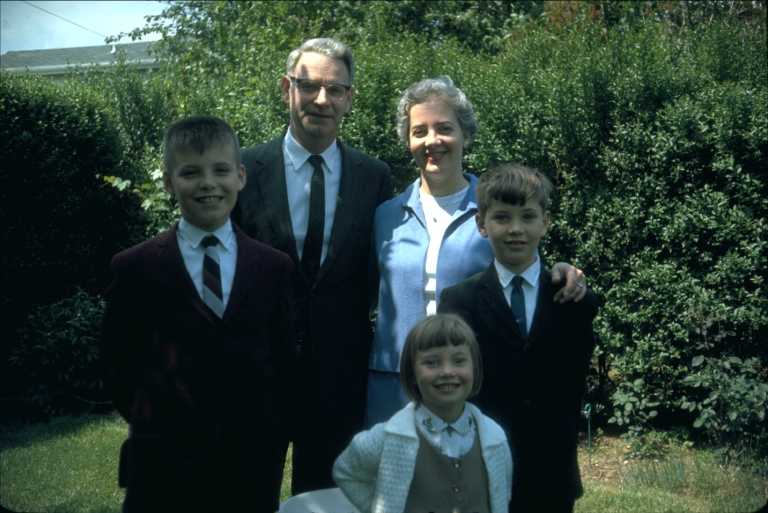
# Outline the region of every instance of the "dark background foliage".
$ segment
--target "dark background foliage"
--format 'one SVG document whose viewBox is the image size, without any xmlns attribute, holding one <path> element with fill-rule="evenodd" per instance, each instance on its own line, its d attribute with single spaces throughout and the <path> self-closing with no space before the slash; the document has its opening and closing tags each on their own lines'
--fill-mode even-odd
<svg viewBox="0 0 768 513">
<path fill-rule="evenodd" d="M 466 168 L 480 174 L 496 161 L 515 160 L 539 167 L 553 178 L 560 191 L 553 213 L 555 222 L 543 249 L 548 259 L 570 261 L 584 269 L 591 285 L 606 301 L 595 325 L 601 341 L 588 394 L 599 422 L 637 433 L 659 428 L 683 430 L 688 436 L 729 443 L 747 439 L 765 443 L 768 384 L 766 269 L 768 134 L 768 68 L 766 64 L 765 2 L 597 2 L 335 1 L 304 0 L 291 2 L 172 2 L 161 16 L 151 17 L 144 31 L 160 30 L 165 36 L 155 49 L 164 66 L 152 75 L 140 75 L 121 65 L 109 73 L 85 73 L 64 87 L 98 98 L 120 141 L 118 154 L 136 164 L 132 171 L 115 164 L 109 183 L 140 198 L 153 232 L 169 223 L 174 211 L 157 185 L 162 128 L 186 113 L 211 113 L 225 118 L 235 127 L 245 147 L 278 135 L 288 120 L 277 88 L 288 52 L 306 38 L 329 34 L 351 45 L 357 61 L 353 112 L 343 121 L 342 139 L 390 163 L 399 189 L 417 175 L 394 130 L 394 107 L 403 88 L 426 76 L 448 74 L 475 104 L 481 128 L 466 160 Z"/>
<path fill-rule="evenodd" d="M 51 344 L 43 335 L 37 341 L 27 333 L 40 326 L 27 326 L 26 335 L 17 338 L 17 331 L 27 322 L 37 324 L 35 309 L 74 295 L 78 286 L 94 295 L 105 287 L 109 278 L 107 267 L 112 254 L 129 244 L 141 240 L 144 234 L 144 214 L 135 195 L 117 190 L 102 179 L 103 175 L 137 176 L 138 172 L 125 157 L 123 140 L 103 101 L 87 88 L 70 88 L 67 95 L 47 81 L 3 75 L 0 85 L 0 161 L 2 165 L 0 176 L 0 217 L 3 221 L 0 263 L 2 290 L 0 302 L 4 320 L 3 329 L 2 361 L 6 362 L 22 343 Z M 3 366 L 2 377 L 4 396 L 28 389 L 34 384 L 30 369 L 38 360 L 33 359 L 21 366 Z"/>
</svg>

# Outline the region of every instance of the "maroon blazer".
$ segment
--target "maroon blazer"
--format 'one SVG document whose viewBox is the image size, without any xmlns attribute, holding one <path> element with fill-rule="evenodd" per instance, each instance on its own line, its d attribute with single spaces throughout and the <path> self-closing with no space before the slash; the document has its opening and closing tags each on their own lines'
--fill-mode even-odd
<svg viewBox="0 0 768 513">
<path fill-rule="evenodd" d="M 555 304 L 553 297 L 558 287 L 552 285 L 550 273 L 542 268 L 536 310 L 527 338 L 521 334 L 503 294 L 494 265 L 485 270 L 442 292 L 438 309 L 440 313 L 455 313 L 463 317 L 474 330 L 481 350 L 484 374 L 482 388 L 473 402 L 505 428 L 511 446 L 515 463 L 511 511 L 560 511 L 549 504 L 575 500 L 582 492 L 577 459 L 577 441 L 581 400 L 583 396 L 586 376 L 595 342 L 592 324 L 598 305 L 597 297 L 590 291 L 579 303 Z"/>
<path fill-rule="evenodd" d="M 119 413 L 131 424 L 131 435 L 121 453 L 121 484 L 129 489 L 126 501 L 138 495 L 164 495 L 157 487 L 159 481 L 169 497 L 165 507 L 184 508 L 172 495 L 177 494 L 176 486 L 188 490 L 183 494 L 191 505 L 205 510 L 203 503 L 212 498 L 220 509 L 223 498 L 254 497 L 253 491 L 263 488 L 255 462 L 269 443 L 270 434 L 285 428 L 295 365 L 295 350 L 291 290 L 292 263 L 287 255 L 254 240 L 235 227 L 238 248 L 235 273 L 230 296 L 223 318 L 218 318 L 201 300 L 185 267 L 174 228 L 116 255 L 112 261 L 113 281 L 106 294 L 107 305 L 102 338 L 107 383 Z M 145 510 L 150 506 L 137 504 L 132 510 Z"/>
</svg>

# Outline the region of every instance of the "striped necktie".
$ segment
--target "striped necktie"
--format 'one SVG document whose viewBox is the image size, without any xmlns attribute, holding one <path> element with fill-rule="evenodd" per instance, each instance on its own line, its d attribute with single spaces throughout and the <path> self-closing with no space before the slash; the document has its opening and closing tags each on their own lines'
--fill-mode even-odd
<svg viewBox="0 0 768 513">
<path fill-rule="evenodd" d="M 208 235 L 202 239 L 201 245 L 204 249 L 203 270 L 203 289 L 202 297 L 205 304 L 219 317 L 223 317 L 225 308 L 223 300 L 223 296 L 218 251 L 219 239 L 214 235 Z"/>
</svg>

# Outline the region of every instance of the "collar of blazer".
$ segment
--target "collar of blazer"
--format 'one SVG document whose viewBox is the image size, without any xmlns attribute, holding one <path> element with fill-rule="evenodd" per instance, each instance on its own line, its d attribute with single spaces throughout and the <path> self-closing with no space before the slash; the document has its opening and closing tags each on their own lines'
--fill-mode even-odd
<svg viewBox="0 0 768 513">
<path fill-rule="evenodd" d="M 233 224 L 233 228 L 237 241 L 238 248 L 233 281 L 228 303 L 224 315 L 223 319 L 219 319 L 205 304 L 200 297 L 195 286 L 186 270 L 182 254 L 177 241 L 177 223 L 173 227 L 159 236 L 157 246 L 158 254 L 157 279 L 164 283 L 166 287 L 184 301 L 188 301 L 199 313 L 212 323 L 217 323 L 228 319 L 233 311 L 242 301 L 247 291 L 241 275 L 241 269 L 248 269 L 258 265 L 258 255 L 252 251 L 242 251 L 243 246 L 250 242 L 239 228 Z"/>
<path fill-rule="evenodd" d="M 255 179 L 259 190 L 260 208 L 265 209 L 271 232 L 275 236 L 275 240 L 265 242 L 288 253 L 294 262 L 299 262 L 290 216 L 285 177 L 285 168 L 283 152 L 283 135 L 267 143 L 256 159 L 253 176 L 248 175 L 249 180 Z M 365 187 L 362 156 L 337 140 L 342 158 L 342 173 L 328 252 L 320 268 L 317 279 L 321 280 L 335 261 L 347 237 L 354 236 L 355 232 L 352 228 L 359 216 L 356 210 L 358 203 L 354 199 Z"/>
<path fill-rule="evenodd" d="M 513 331 L 520 336 L 518 326 L 513 320 L 511 312 L 503 293 L 495 267 L 491 264 L 481 276 L 481 294 L 479 307 L 481 311 L 485 309 L 495 320 L 504 319 L 502 328 L 507 332 Z M 539 337 L 544 325 L 551 318 L 552 300 L 546 300 L 554 294 L 550 273 L 543 266 L 539 278 L 539 288 L 536 309 L 527 339 L 524 345 L 524 350 L 528 350 L 533 342 Z"/>
</svg>

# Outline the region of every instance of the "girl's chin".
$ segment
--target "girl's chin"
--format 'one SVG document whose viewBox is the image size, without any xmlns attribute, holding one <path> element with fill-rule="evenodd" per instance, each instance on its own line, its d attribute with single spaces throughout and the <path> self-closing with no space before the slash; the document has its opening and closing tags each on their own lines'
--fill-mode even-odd
<svg viewBox="0 0 768 513">
<path fill-rule="evenodd" d="M 431 174 L 435 175 L 439 174 L 444 175 L 448 175 L 449 171 L 443 167 L 438 164 L 428 164 L 421 170 L 426 174 Z"/>
</svg>

